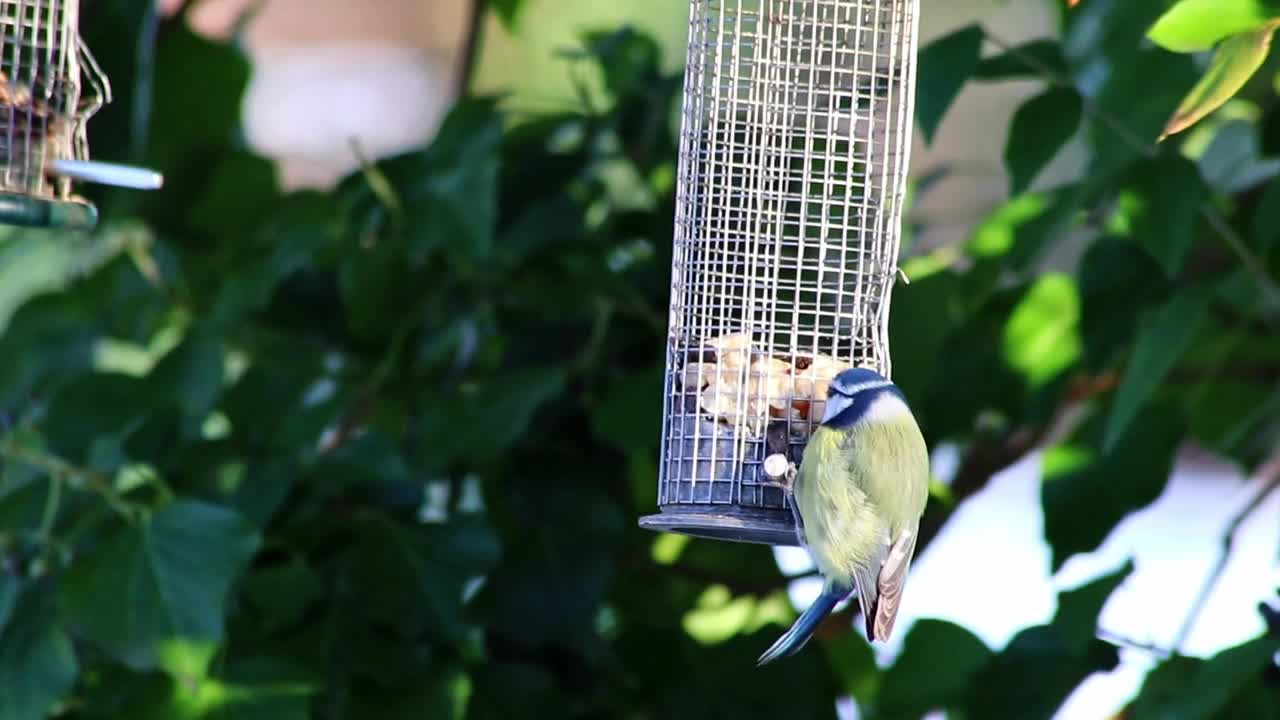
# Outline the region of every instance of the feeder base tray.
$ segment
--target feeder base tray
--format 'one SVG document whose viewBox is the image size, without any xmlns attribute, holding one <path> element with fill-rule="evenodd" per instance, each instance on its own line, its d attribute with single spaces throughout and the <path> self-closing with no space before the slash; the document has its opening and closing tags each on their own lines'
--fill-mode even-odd
<svg viewBox="0 0 1280 720">
<path fill-rule="evenodd" d="M 97 225 L 97 210 L 92 204 L 70 200 L 55 200 L 8 192 L 0 192 L 0 223 L 15 226 L 67 230 L 91 230 Z"/>
<path fill-rule="evenodd" d="M 711 539 L 782 546 L 799 546 L 792 515 L 789 510 L 739 508 L 709 505 L 675 508 L 663 508 L 661 513 L 640 518 L 639 524 L 642 528 L 659 532 L 670 532 Z"/>
</svg>

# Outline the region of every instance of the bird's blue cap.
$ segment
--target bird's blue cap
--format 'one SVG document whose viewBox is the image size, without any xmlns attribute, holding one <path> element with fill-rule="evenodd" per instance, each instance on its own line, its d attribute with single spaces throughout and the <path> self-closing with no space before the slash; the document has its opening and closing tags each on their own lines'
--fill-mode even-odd
<svg viewBox="0 0 1280 720">
<path fill-rule="evenodd" d="M 891 382 L 877 372 L 867 368 L 858 367 L 845 370 L 836 375 L 829 385 L 828 390 L 828 398 L 837 393 L 850 397 L 867 390 L 883 388 L 890 386 Z"/>
</svg>

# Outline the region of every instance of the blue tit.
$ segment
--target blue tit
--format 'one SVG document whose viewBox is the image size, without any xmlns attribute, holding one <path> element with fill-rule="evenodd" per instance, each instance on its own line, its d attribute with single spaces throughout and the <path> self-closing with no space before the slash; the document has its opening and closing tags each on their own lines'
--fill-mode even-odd
<svg viewBox="0 0 1280 720">
<path fill-rule="evenodd" d="M 824 415 L 808 441 L 790 491 L 799 538 L 812 556 L 825 581 L 821 595 L 759 659 L 758 666 L 796 653 L 805 645 L 821 621 L 857 588 L 869 640 L 885 641 L 891 633 L 915 547 L 919 523 L 927 501 L 930 472 L 928 451 L 924 439 L 899 387 L 870 369 L 854 368 L 839 373 L 829 384 Z"/>
</svg>

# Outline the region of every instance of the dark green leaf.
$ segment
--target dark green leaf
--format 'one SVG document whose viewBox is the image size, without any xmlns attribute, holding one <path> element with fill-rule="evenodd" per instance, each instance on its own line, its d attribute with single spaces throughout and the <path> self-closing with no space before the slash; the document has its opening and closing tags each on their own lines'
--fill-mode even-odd
<svg viewBox="0 0 1280 720">
<path fill-rule="evenodd" d="M 1147 678 L 1140 693 L 1129 708 L 1135 718 L 1173 717 L 1189 720 L 1212 720 L 1219 718 L 1244 716 L 1224 713 L 1233 699 L 1261 684 L 1262 671 L 1280 649 L 1280 637 L 1263 636 L 1223 651 L 1206 661 L 1176 656 L 1158 666 Z M 1272 716 L 1276 706 L 1271 704 Z"/>
<path fill-rule="evenodd" d="M 976 718 L 1051 718 L 1069 695 L 1084 679 L 1095 672 L 1111 671 L 1119 663 L 1116 649 L 1094 640 L 1083 655 L 1072 651 L 1064 643 L 1060 633 L 1051 626 L 1038 626 L 1020 632 L 979 674 L 971 686 L 966 716 Z"/>
<path fill-rule="evenodd" d="M 219 337 L 197 326 L 172 350 L 160 359 L 146 379 L 146 385 L 155 407 L 174 405 L 181 411 L 184 425 L 183 431 L 186 438 L 198 437 L 202 424 L 214 407 L 223 390 L 225 372 L 223 347 Z"/>
<path fill-rule="evenodd" d="M 473 393 L 456 395 L 445 402 L 435 404 L 423 424 L 418 454 L 422 462 L 429 467 L 442 468 L 455 460 L 463 458 L 478 461 L 489 460 L 506 450 L 525 433 L 538 410 L 563 390 L 567 377 L 563 370 L 556 368 L 523 370 L 491 381 Z"/>
<path fill-rule="evenodd" d="M 371 521 L 360 535 L 352 570 L 354 583 L 362 590 L 362 609 L 373 620 L 407 638 L 426 632 L 445 640 L 459 640 L 466 628 L 463 615 L 463 589 L 466 582 L 487 572 L 497 560 L 498 546 L 490 528 L 478 518 L 466 516 L 442 525 L 430 524 L 413 527 L 379 519 Z"/>
<path fill-rule="evenodd" d="M 527 0 L 491 0 L 489 5 L 501 21 L 508 31 L 514 31 L 521 11 Z"/>
<path fill-rule="evenodd" d="M 73 462 L 80 463 L 88 461 L 95 442 L 118 442 L 126 434 L 137 427 L 149 408 L 137 401 L 146 397 L 145 381 L 132 376 L 115 373 L 84 374 L 61 388 L 50 404 L 43 426 L 51 449 L 57 454 Z M 99 463 L 95 468 L 104 471 L 113 471 L 115 466 Z"/>
<path fill-rule="evenodd" d="M 408 237 L 409 261 L 414 262 L 439 249 L 474 262 L 486 261 L 492 251 L 497 219 L 499 160 L 498 148 L 501 141 L 504 118 L 497 110 L 495 101 L 488 98 L 464 100 L 449 111 L 425 156 L 426 168 L 401 187 Z"/>
<path fill-rule="evenodd" d="M 1044 38 L 1027 42 L 993 56 L 984 58 L 975 69 L 974 78 L 982 80 L 1000 80 L 1020 78 L 1042 78 L 1046 72 L 1064 75 L 1068 72 L 1067 64 L 1057 40 Z"/>
<path fill-rule="evenodd" d="M 1075 89 L 1054 87 L 1026 101 L 1014 114 L 1004 152 L 1005 166 L 1010 174 L 1011 194 L 1016 195 L 1027 189 L 1042 170 L 1058 155 L 1062 148 L 1076 133 L 1079 128 L 1084 103 Z"/>
<path fill-rule="evenodd" d="M 151 130 L 152 158 L 164 170 L 185 166 L 185 153 L 227 146 L 240 126 L 240 103 L 250 79 L 251 67 L 247 57 L 233 45 L 208 39 L 181 23 L 167 29 L 156 46 L 155 80 Z"/>
<path fill-rule="evenodd" d="M 1254 246 L 1267 255 L 1280 256 L 1280 252 L 1276 252 L 1274 248 L 1280 245 L 1280 177 L 1270 182 L 1258 202 L 1251 227 L 1251 234 Z"/>
<path fill-rule="evenodd" d="M 916 115 L 926 142 L 932 142 L 943 117 L 962 88 L 977 68 L 980 57 L 983 35 L 982 28 L 975 26 L 968 26 L 934 40 L 920 49 L 918 58 L 917 73 L 918 81 L 916 107 Z"/>
<path fill-rule="evenodd" d="M 595 405 L 592 415 L 592 428 L 598 438 L 603 442 L 625 452 L 639 452 L 654 448 L 660 438 L 663 369 L 659 367 L 651 370 L 627 375 L 614 382 Z"/>
<path fill-rule="evenodd" d="M 884 675 L 882 685 L 877 697 L 877 709 L 888 717 L 914 718 L 926 716 L 931 710 L 962 707 L 968 688 L 976 676 L 995 655 L 976 636 L 959 626 L 939 620 L 923 619 L 914 623 L 904 641 L 903 650 L 893 665 Z M 938 657 L 947 657 L 946 663 L 938 663 Z"/>
<path fill-rule="evenodd" d="M 244 587 L 245 598 L 260 615 L 263 628 L 269 632 L 290 627 L 299 621 L 310 606 L 319 599 L 323 591 L 320 577 L 305 563 L 297 560 L 256 570 L 246 577 Z"/>
<path fill-rule="evenodd" d="M 43 587 L 34 584 L 24 587 L 10 575 L 0 573 L 0 716 L 7 720 L 41 720 L 49 715 L 54 703 L 62 699 L 71 689 L 79 672 L 78 663 L 71 641 L 58 625 L 52 595 Z"/>
<path fill-rule="evenodd" d="M 236 579 L 258 546 L 258 535 L 238 514 L 217 506 L 185 500 L 166 505 L 136 525 L 119 528 L 94 555 L 94 562 L 75 565 L 66 578 L 63 598 L 72 624 L 87 638 L 133 668 L 154 668 L 169 642 L 179 640 L 217 644 L 221 640 L 227 594 L 232 582 Z"/>
<path fill-rule="evenodd" d="M 224 242 L 238 244 L 249 240 L 273 205 L 280 201 L 275 163 L 269 159 L 238 150 L 224 156 L 213 169 L 207 185 L 198 202 L 190 211 L 190 221 L 193 228 L 206 233 Z"/>
<path fill-rule="evenodd" d="M 1169 282 L 1150 254 L 1129 242 L 1108 238 L 1093 243 L 1086 252 L 1078 271 L 1085 363 L 1092 371 L 1108 368 L 1119 354 L 1129 348 L 1138 325 L 1138 318 L 1144 310 L 1163 299 L 1168 294 Z"/>
<path fill-rule="evenodd" d="M 1106 430 L 1104 448 L 1108 453 L 1115 449 L 1131 423 L 1167 375 L 1176 365 L 1194 338 L 1207 311 L 1211 288 L 1207 286 L 1196 286 L 1178 293 L 1166 304 L 1148 316 L 1139 332 L 1134 350 L 1116 394 Z"/>
<path fill-rule="evenodd" d="M 1114 591 L 1134 571 L 1134 563 L 1128 559 L 1120 568 L 1071 590 L 1061 592 L 1058 597 L 1058 606 L 1053 623 L 1061 635 L 1064 646 L 1075 655 L 1084 656 L 1089 650 L 1095 636 L 1098 618 L 1106 602 Z"/>
<path fill-rule="evenodd" d="M 1210 193 L 1195 164 L 1179 154 L 1163 153 L 1155 158 L 1137 163 L 1132 169 L 1120 193 L 1119 204 L 1124 223 L 1131 237 L 1159 261 L 1170 279 L 1175 277 L 1182 268 L 1194 241 L 1198 227 L 1201 207 L 1209 198 Z"/>
<path fill-rule="evenodd" d="M 1044 455 L 1044 476 L 1041 494 L 1045 537 L 1052 549 L 1052 566 L 1056 571 L 1073 554 L 1095 550 L 1126 515 L 1153 502 L 1163 490 L 1172 470 L 1175 452 L 1183 436 L 1183 421 L 1176 410 L 1160 405 L 1148 405 L 1139 414 L 1111 453 L 1099 454 L 1092 448 L 1100 441 L 1099 422 L 1092 422 L 1069 443 L 1051 448 Z"/>
</svg>

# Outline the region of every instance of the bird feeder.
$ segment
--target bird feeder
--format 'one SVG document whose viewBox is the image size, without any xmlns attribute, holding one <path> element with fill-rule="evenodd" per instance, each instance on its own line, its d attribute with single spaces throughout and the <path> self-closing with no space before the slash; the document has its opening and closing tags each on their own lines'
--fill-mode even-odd
<svg viewBox="0 0 1280 720">
<path fill-rule="evenodd" d="M 808 438 L 822 418 L 828 382 L 841 370 L 860 365 L 890 376 L 887 331 L 891 288 L 895 282 L 914 101 L 918 0 L 692 0 L 678 170 L 657 514 L 640 519 L 643 528 L 719 539 L 781 545 L 798 544 L 787 488 Z"/>
<path fill-rule="evenodd" d="M 87 120 L 111 98 L 109 83 L 78 34 L 79 0 L 0 0 L 0 223 L 33 227 L 90 228 L 96 224 L 97 211 L 90 203 L 71 194 L 73 179 L 144 189 L 159 187 L 162 181 L 158 174 L 141 168 L 90 162 L 86 130 Z"/>
</svg>

